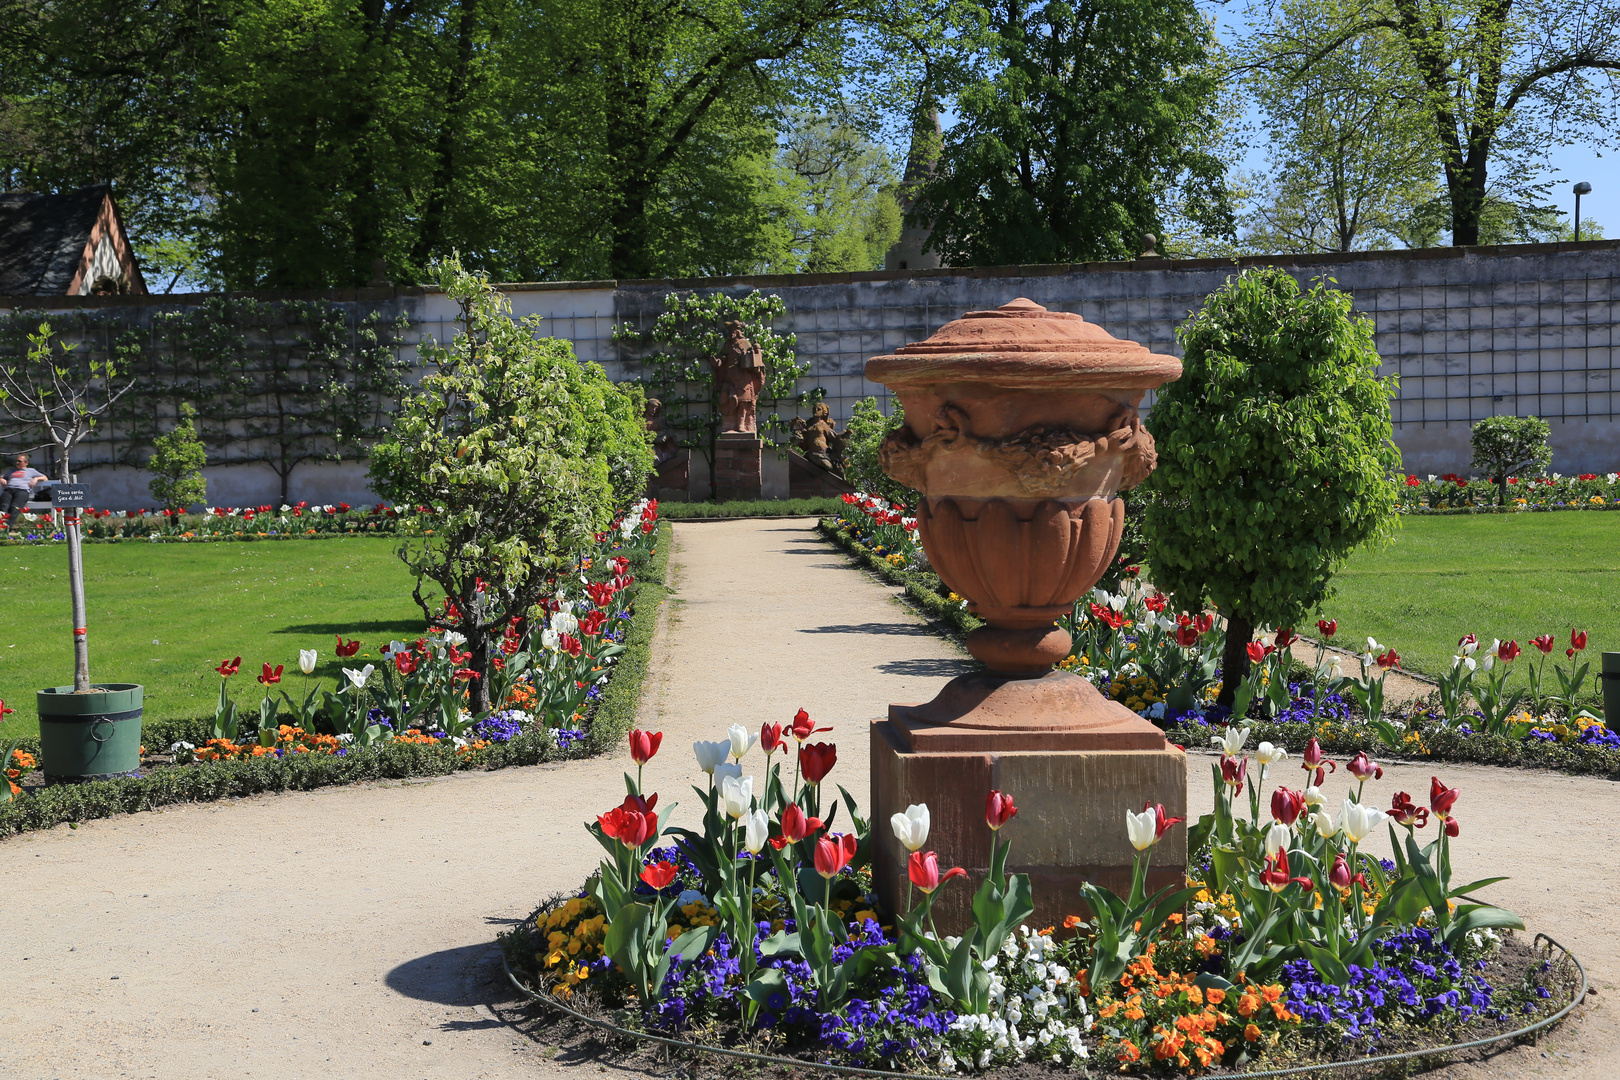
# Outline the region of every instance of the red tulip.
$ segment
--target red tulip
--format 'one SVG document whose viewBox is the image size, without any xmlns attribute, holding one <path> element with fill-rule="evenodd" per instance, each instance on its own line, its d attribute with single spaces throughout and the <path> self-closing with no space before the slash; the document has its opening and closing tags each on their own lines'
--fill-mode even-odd
<svg viewBox="0 0 1620 1080">
<path fill-rule="evenodd" d="M 1261 881 L 1275 893 L 1282 892 L 1291 884 L 1297 884 L 1307 889 L 1313 888 L 1313 882 L 1308 878 L 1291 876 L 1286 850 L 1279 850 L 1276 856 L 1266 859 L 1266 869 L 1260 875 Z"/>
<path fill-rule="evenodd" d="M 478 673 L 475 669 L 467 668 L 459 668 L 452 672 L 452 678 L 457 681 L 469 682 L 478 677 Z"/>
<path fill-rule="evenodd" d="M 1505 662 L 1510 662 L 1517 658 L 1522 650 L 1515 640 L 1500 643 L 1497 650 L 1498 658 Z"/>
<path fill-rule="evenodd" d="M 1430 808 L 1434 815 L 1442 820 L 1447 819 L 1450 815 L 1451 809 L 1460 794 L 1459 789 L 1447 787 L 1440 782 L 1437 777 L 1431 777 Z"/>
<path fill-rule="evenodd" d="M 1458 821 L 1454 815 L 1445 819 L 1444 829 L 1445 835 L 1449 838 L 1455 838 L 1460 834 L 1460 829 Z"/>
<path fill-rule="evenodd" d="M 1175 632 L 1174 639 L 1178 645 L 1184 648 L 1191 648 L 1199 643 L 1200 635 L 1196 629 L 1189 625 L 1180 626 Z"/>
<path fill-rule="evenodd" d="M 1336 887 L 1342 889 L 1348 888 L 1355 883 L 1360 883 L 1365 889 L 1369 885 L 1363 873 L 1352 875 L 1343 852 L 1338 852 L 1329 875 L 1330 882 Z"/>
<path fill-rule="evenodd" d="M 809 816 L 796 804 L 789 803 L 783 812 L 780 823 L 781 836 L 777 838 L 773 838 L 769 841 L 777 850 L 781 850 L 787 843 L 796 843 L 817 832 L 823 824 L 819 818 Z"/>
<path fill-rule="evenodd" d="M 802 708 L 797 711 L 792 722 L 791 729 L 794 738 L 802 743 L 809 739 L 814 734 L 833 730 L 830 726 L 824 727 L 816 727 L 806 711 Z"/>
<path fill-rule="evenodd" d="M 1389 815 L 1400 824 L 1406 826 L 1424 827 L 1427 823 L 1430 811 L 1427 807 L 1420 807 L 1415 805 L 1408 794 L 1404 792 L 1397 792 L 1393 797 Z"/>
<path fill-rule="evenodd" d="M 1318 629 L 1324 637 L 1331 637 L 1335 635 L 1338 627 L 1337 620 L 1319 620 L 1317 624 Z"/>
<path fill-rule="evenodd" d="M 1375 661 L 1378 666 L 1387 670 L 1399 666 L 1400 657 L 1394 649 L 1390 648 L 1386 653 L 1375 658 Z"/>
<path fill-rule="evenodd" d="M 580 630 L 585 636 L 594 637 L 599 635 L 607 622 L 607 616 L 602 610 L 593 610 L 578 620 Z"/>
<path fill-rule="evenodd" d="M 655 862 L 644 867 L 639 876 L 640 880 L 656 891 L 660 891 L 668 886 L 677 876 L 677 867 L 671 862 Z"/>
<path fill-rule="evenodd" d="M 560 651 L 568 653 L 573 658 L 578 659 L 582 652 L 582 642 L 571 634 L 565 632 L 560 635 L 558 641 L 558 647 Z"/>
<path fill-rule="evenodd" d="M 781 724 L 764 723 L 761 728 L 760 739 L 760 744 L 767 756 L 783 746 L 783 728 Z"/>
<path fill-rule="evenodd" d="M 652 759 L 656 754 L 661 744 L 662 732 L 651 732 L 638 729 L 631 731 L 628 736 L 631 757 L 639 765 L 643 765 Z"/>
<path fill-rule="evenodd" d="M 1542 635 L 1531 639 L 1531 643 L 1543 654 L 1549 654 L 1555 647 L 1555 642 L 1551 635 Z"/>
<path fill-rule="evenodd" d="M 857 838 L 851 833 L 824 836 L 816 841 L 814 853 L 814 863 L 816 871 L 825 878 L 830 879 L 842 871 L 855 856 L 858 843 Z"/>
<path fill-rule="evenodd" d="M 417 656 L 411 653 L 401 652 L 392 653 L 392 658 L 397 670 L 402 674 L 407 675 L 414 673 L 418 669 L 419 661 Z"/>
<path fill-rule="evenodd" d="M 238 672 L 241 664 L 241 657 L 237 656 L 232 660 L 224 661 L 214 669 L 224 678 L 229 678 Z"/>
<path fill-rule="evenodd" d="M 966 877 L 966 871 L 959 867 L 950 868 L 942 876 L 939 870 L 936 854 L 932 851 L 924 852 L 918 851 L 911 853 L 908 863 L 908 872 L 911 882 L 925 894 L 930 894 L 946 881 L 959 877 Z"/>
<path fill-rule="evenodd" d="M 1576 630 L 1572 628 L 1570 640 L 1571 642 L 1571 655 L 1575 652 L 1582 651 L 1587 647 L 1588 639 L 1587 631 L 1581 630 Z"/>
<path fill-rule="evenodd" d="M 1299 639 L 1292 628 L 1282 628 L 1277 631 L 1275 638 L 1275 647 L 1278 649 L 1286 648 Z"/>
<path fill-rule="evenodd" d="M 1364 751 L 1359 753 L 1347 763 L 1347 770 L 1360 781 L 1365 782 L 1370 779 L 1382 779 L 1382 768 L 1371 761 Z"/>
<path fill-rule="evenodd" d="M 638 848 L 658 834 L 657 814 L 651 811 L 651 805 L 656 802 L 656 794 L 650 801 L 636 800 L 636 797 L 627 797 L 626 804 L 615 808 L 597 819 L 605 835 L 633 849 Z M 646 805 L 646 811 L 629 808 L 639 804 Z"/>
<path fill-rule="evenodd" d="M 801 746 L 799 753 L 799 765 L 802 776 L 807 783 L 814 785 L 819 784 L 836 763 L 836 745 L 828 743 L 818 743 Z"/>
<path fill-rule="evenodd" d="M 1251 663 L 1258 664 L 1262 662 L 1274 649 L 1272 647 L 1263 645 L 1258 642 L 1250 642 L 1246 647 L 1246 652 Z"/>
<path fill-rule="evenodd" d="M 985 812 L 988 825 L 993 831 L 997 831 L 1015 816 L 1018 812 L 1012 797 L 1004 794 L 998 789 L 992 789 L 986 797 Z"/>
<path fill-rule="evenodd" d="M 1151 807 L 1155 811 L 1156 829 L 1155 842 L 1163 837 L 1173 826 L 1186 820 L 1185 817 L 1170 817 L 1162 804 L 1144 803 L 1144 812 Z"/>
<path fill-rule="evenodd" d="M 1278 786 L 1273 792 L 1271 799 L 1271 811 L 1274 818 L 1284 824 L 1291 826 L 1296 822 L 1306 806 L 1304 793 L 1302 792 Z"/>
<path fill-rule="evenodd" d="M 1163 593 L 1156 592 L 1144 599 L 1144 604 L 1148 610 L 1156 614 L 1164 612 L 1167 602 L 1167 598 Z"/>
<path fill-rule="evenodd" d="M 630 562 L 628 558 L 622 556 L 618 556 L 609 560 L 609 565 L 616 576 L 625 574 L 629 570 Z"/>
<path fill-rule="evenodd" d="M 1240 788 L 1244 787 L 1247 767 L 1249 760 L 1247 756 L 1237 759 L 1224 755 L 1221 762 L 1222 778 L 1224 783 L 1235 788 Z"/>
<path fill-rule="evenodd" d="M 1203 613 L 1198 613 L 1193 620 L 1193 624 L 1200 634 L 1208 632 L 1213 627 L 1214 621 L 1213 616 Z"/>
<path fill-rule="evenodd" d="M 267 663 L 263 663 L 262 672 L 258 677 L 259 682 L 266 685 L 275 684 L 281 682 L 284 665 L 278 665 L 273 668 Z"/>
<path fill-rule="evenodd" d="M 340 657 L 351 657 L 357 654 L 361 644 L 360 640 L 355 640 L 345 643 L 340 635 L 337 635 L 336 654 Z"/>
<path fill-rule="evenodd" d="M 1478 643 L 1477 635 L 1470 633 L 1460 638 L 1458 644 L 1459 651 L 1466 646 L 1472 645 L 1477 647 Z"/>
</svg>

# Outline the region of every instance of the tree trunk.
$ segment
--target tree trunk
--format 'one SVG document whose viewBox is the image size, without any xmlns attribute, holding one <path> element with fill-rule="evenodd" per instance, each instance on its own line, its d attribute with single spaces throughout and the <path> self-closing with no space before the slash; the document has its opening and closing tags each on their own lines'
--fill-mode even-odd
<svg viewBox="0 0 1620 1080">
<path fill-rule="evenodd" d="M 1222 684 L 1216 703 L 1226 708 L 1231 707 L 1237 686 L 1247 674 L 1250 666 L 1246 648 L 1252 638 L 1254 627 L 1248 620 L 1237 614 L 1227 614 L 1226 636 L 1222 662 Z"/>
<path fill-rule="evenodd" d="M 490 661 L 487 635 L 480 631 L 468 634 L 468 646 L 471 653 L 470 666 L 478 674 L 469 683 L 469 709 L 475 716 L 488 710 L 490 706 Z"/>
<path fill-rule="evenodd" d="M 85 596 L 79 510 L 71 507 L 64 511 L 64 528 L 68 549 L 68 572 L 71 601 L 71 615 L 75 661 L 74 680 L 75 692 L 87 692 L 90 688 L 88 661 L 86 600 Z M 60 463 L 59 476 L 60 482 L 71 482 L 68 453 L 64 451 Z"/>
</svg>

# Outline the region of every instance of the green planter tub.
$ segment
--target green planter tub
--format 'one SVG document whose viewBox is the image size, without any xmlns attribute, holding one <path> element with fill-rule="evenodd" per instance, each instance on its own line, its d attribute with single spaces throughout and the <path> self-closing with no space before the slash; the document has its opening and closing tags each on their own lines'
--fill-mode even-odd
<svg viewBox="0 0 1620 1080">
<path fill-rule="evenodd" d="M 143 687 L 135 683 L 92 684 L 92 692 L 77 694 L 70 685 L 37 691 L 43 771 L 47 783 L 88 781 L 133 774 L 139 769 L 142 726 Z"/>
</svg>

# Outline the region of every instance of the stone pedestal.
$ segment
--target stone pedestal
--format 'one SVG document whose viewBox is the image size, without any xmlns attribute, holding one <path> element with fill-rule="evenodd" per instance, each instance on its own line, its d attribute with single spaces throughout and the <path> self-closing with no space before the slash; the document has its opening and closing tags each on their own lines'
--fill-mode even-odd
<svg viewBox="0 0 1620 1080">
<path fill-rule="evenodd" d="M 762 498 L 763 441 L 757 434 L 744 432 L 727 432 L 718 435 L 715 446 L 714 479 L 715 494 L 718 501 L 742 500 L 757 500 Z"/>
<path fill-rule="evenodd" d="M 1172 817 L 1186 815 L 1186 755 L 1166 743 L 1157 728 L 1116 703 L 1105 700 L 1085 679 L 1061 673 L 1037 679 L 1008 680 L 985 674 L 960 677 L 928 706 L 891 705 L 889 718 L 873 723 L 871 738 L 871 804 L 874 808 L 874 873 L 880 898 L 892 911 L 905 906 L 908 855 L 888 826 L 888 816 L 914 803 L 927 803 L 933 820 L 927 848 L 936 852 L 942 869 L 958 865 L 969 871 L 969 882 L 947 885 L 934 909 L 942 933 L 959 933 L 971 922 L 971 898 L 989 868 L 991 834 L 983 815 L 984 796 L 993 788 L 1013 796 L 1020 813 L 1000 833 L 1013 844 L 1008 870 L 1030 874 L 1036 907 L 1031 927 L 1060 926 L 1067 915 L 1088 915 L 1079 887 L 1087 880 L 1128 895 L 1134 856 L 1125 831 L 1125 811 L 1160 802 Z M 1148 889 L 1180 882 L 1186 865 L 1186 826 L 1177 824 L 1155 847 Z M 968 702 L 976 698 L 979 705 L 949 723 L 931 723 L 924 714 L 944 701 Z M 1083 727 L 1062 726 L 1063 711 L 1084 708 Z M 1045 700 L 1044 713 L 1024 713 L 1026 727 L 1011 710 Z"/>
</svg>

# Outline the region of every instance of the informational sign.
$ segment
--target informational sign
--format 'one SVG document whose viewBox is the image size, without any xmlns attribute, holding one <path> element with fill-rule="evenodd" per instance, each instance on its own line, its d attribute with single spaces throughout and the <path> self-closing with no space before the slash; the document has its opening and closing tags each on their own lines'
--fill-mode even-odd
<svg viewBox="0 0 1620 1080">
<path fill-rule="evenodd" d="M 77 484 L 61 483 L 51 487 L 51 501 L 53 506 L 60 507 L 85 507 L 89 505 L 89 486 L 84 484 Z"/>
</svg>

